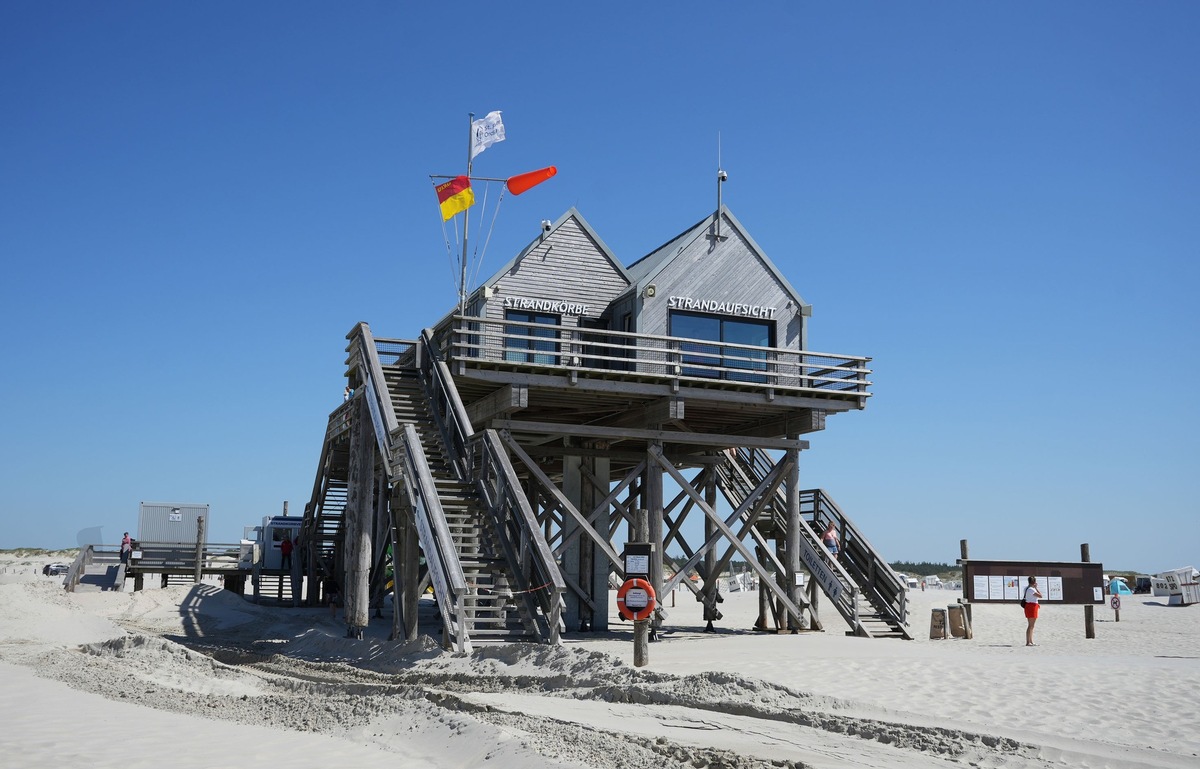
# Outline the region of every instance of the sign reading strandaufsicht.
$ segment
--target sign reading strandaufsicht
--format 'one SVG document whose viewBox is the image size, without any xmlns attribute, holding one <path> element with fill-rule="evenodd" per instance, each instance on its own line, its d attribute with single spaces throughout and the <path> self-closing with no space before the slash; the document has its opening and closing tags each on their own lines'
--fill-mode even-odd
<svg viewBox="0 0 1200 769">
<path fill-rule="evenodd" d="M 777 309 L 773 307 L 705 299 L 697 299 L 689 297 L 670 296 L 668 300 L 668 309 L 703 312 L 767 319 L 774 319 Z"/>
</svg>

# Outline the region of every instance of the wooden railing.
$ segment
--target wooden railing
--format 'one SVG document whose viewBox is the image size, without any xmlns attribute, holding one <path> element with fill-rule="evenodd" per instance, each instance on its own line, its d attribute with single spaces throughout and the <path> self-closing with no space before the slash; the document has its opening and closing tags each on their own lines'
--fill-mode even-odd
<svg viewBox="0 0 1200 769">
<path fill-rule="evenodd" d="M 85 574 L 88 566 L 93 562 L 95 549 L 99 546 L 91 545 L 82 548 L 70 566 L 67 574 L 64 580 L 64 587 L 67 592 L 74 592 Z"/>
<path fill-rule="evenodd" d="M 129 559 L 129 569 L 144 572 L 155 572 L 168 571 L 174 573 L 196 570 L 197 564 L 197 555 L 198 549 L 195 543 L 173 543 L 139 542 L 134 554 L 140 553 L 140 557 Z M 240 543 L 205 543 L 199 550 L 199 566 L 204 573 L 232 571 L 238 571 L 241 548 Z"/>
<path fill-rule="evenodd" d="M 440 328 L 437 337 L 447 358 L 465 365 L 541 369 L 566 373 L 574 377 L 591 375 L 602 376 L 622 372 L 631 377 L 697 386 L 721 385 L 782 391 L 824 398 L 858 400 L 861 408 L 869 396 L 869 357 L 844 355 L 714 341 L 454 315 L 449 326 Z"/>
<path fill-rule="evenodd" d="M 901 626 L 908 626 L 908 610 L 907 587 L 886 561 L 880 555 L 852 521 L 840 509 L 830 496 L 820 488 L 801 492 L 801 505 L 807 520 L 811 515 L 813 531 L 819 534 L 832 521 L 839 535 L 840 564 L 863 592 L 865 598 L 879 611 L 894 618 Z"/>
<path fill-rule="evenodd" d="M 890 617 L 896 631 L 907 637 L 907 598 L 904 585 L 852 522 L 822 489 L 799 490 L 801 557 L 817 579 L 818 573 L 834 581 L 827 585 L 822 578 L 816 580 L 829 596 L 837 610 L 858 633 L 866 629 L 858 612 L 857 598 L 862 595 L 881 616 Z M 723 486 L 737 498 L 743 498 L 753 485 L 772 471 L 776 464 L 766 452 L 760 449 L 739 448 L 718 468 Z M 787 503 L 784 489 L 776 489 L 770 513 L 776 527 L 787 528 Z M 840 555 L 835 560 L 821 542 L 820 534 L 831 521 L 839 533 Z"/>
<path fill-rule="evenodd" d="M 474 429 L 458 394 L 449 371 L 433 342 L 433 332 L 426 328 L 422 333 L 418 364 L 430 407 L 439 429 L 446 440 L 447 448 L 459 478 L 463 480 L 469 479 L 466 461 L 468 450 L 467 445 L 474 435 Z"/>
<path fill-rule="evenodd" d="M 474 483 L 480 492 L 492 519 L 492 526 L 518 587 L 519 598 L 525 601 L 536 630 L 542 641 L 558 644 L 564 581 L 516 476 L 515 472 L 494 431 L 476 434 L 447 367 L 433 341 L 433 332 L 427 328 L 422 334 L 417 361 L 431 410 L 441 431 L 459 479 Z"/>
<path fill-rule="evenodd" d="M 471 649 L 465 617 L 464 598 L 468 592 L 463 571 L 419 437 L 413 424 L 405 424 L 399 432 L 401 439 L 401 475 L 412 504 L 417 531 L 446 631 L 451 635 L 458 651 L 468 653 Z"/>
<path fill-rule="evenodd" d="M 494 430 L 486 430 L 472 444 L 472 470 L 508 561 L 514 569 L 521 596 L 527 603 L 542 640 L 551 644 L 559 644 L 562 606 L 566 585 L 513 468 Z"/>
</svg>

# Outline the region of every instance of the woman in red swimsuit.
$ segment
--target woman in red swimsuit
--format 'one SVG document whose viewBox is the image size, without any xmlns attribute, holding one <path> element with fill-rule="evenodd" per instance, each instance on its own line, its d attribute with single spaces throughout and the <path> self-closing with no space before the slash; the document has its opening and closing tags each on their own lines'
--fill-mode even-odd
<svg viewBox="0 0 1200 769">
<path fill-rule="evenodd" d="M 1026 642 L 1026 646 L 1035 646 L 1033 639 L 1034 627 L 1038 617 L 1039 609 L 1039 600 L 1042 596 L 1037 586 L 1036 576 L 1028 576 L 1028 585 L 1025 589 L 1024 598 L 1025 602 L 1024 611 L 1027 619 Z"/>
</svg>

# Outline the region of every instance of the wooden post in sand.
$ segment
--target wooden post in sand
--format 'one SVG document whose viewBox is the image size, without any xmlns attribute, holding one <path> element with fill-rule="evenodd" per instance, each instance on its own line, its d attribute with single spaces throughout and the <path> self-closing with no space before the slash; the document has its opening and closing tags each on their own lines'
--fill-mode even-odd
<svg viewBox="0 0 1200 769">
<path fill-rule="evenodd" d="M 345 622 L 347 629 L 347 637 L 361 638 L 368 621 L 369 579 L 372 551 L 371 547 L 373 500 L 373 434 L 365 396 L 359 397 L 352 425 L 345 514 L 346 524 L 346 538 L 344 543 L 345 563 L 345 578 L 342 584 Z"/>
<path fill-rule="evenodd" d="M 1094 610 L 1093 604 L 1085 604 L 1084 608 L 1085 630 L 1085 638 L 1090 639 L 1095 639 Z M 1090 547 L 1088 543 L 1081 543 L 1081 561 L 1085 563 L 1090 562 Z"/>
<path fill-rule="evenodd" d="M 786 592 L 791 601 L 803 611 L 806 603 L 804 591 L 799 583 L 801 567 L 800 548 L 800 530 L 801 524 L 799 474 L 799 449 L 792 448 L 787 451 L 787 459 L 790 464 L 786 481 L 787 525 L 784 551 L 786 558 L 785 568 Z M 792 632 L 807 628 L 807 623 L 803 616 L 794 617 L 788 612 L 787 628 Z"/>
<path fill-rule="evenodd" d="M 649 632 L 650 620 L 634 621 L 634 667 L 642 667 L 649 663 Z M 638 507 L 635 511 L 634 524 L 634 541 L 644 543 L 649 541 L 649 515 L 647 509 Z"/>
<path fill-rule="evenodd" d="M 644 475 L 646 485 L 644 498 L 646 511 L 646 527 L 644 533 L 639 531 L 640 542 L 651 542 L 654 551 L 650 563 L 649 582 L 655 592 L 656 596 L 661 594 L 663 589 L 664 524 L 663 473 L 655 458 L 662 453 L 662 442 L 652 441 L 648 445 L 646 468 Z M 650 639 L 657 641 L 656 632 L 662 625 L 662 613 L 656 610 L 649 621 L 651 630 Z M 715 575 L 709 575 L 707 579 L 715 579 Z"/>
<path fill-rule="evenodd" d="M 395 539 L 394 555 L 395 559 L 393 598 L 394 617 L 391 640 L 407 642 L 416 640 L 418 635 L 419 583 L 419 544 L 414 515 L 406 500 L 397 489 L 394 493 L 391 508 L 394 522 L 393 527 Z"/>
<path fill-rule="evenodd" d="M 810 576 L 807 589 L 808 594 L 809 624 L 809 629 L 815 631 L 824 631 L 823 625 L 819 618 L 819 582 Z"/>
<path fill-rule="evenodd" d="M 770 610 L 770 593 L 762 578 L 760 578 L 758 589 L 758 618 L 753 628 L 762 631 L 767 631 L 768 614 Z M 760 546 L 756 546 L 756 555 L 760 563 L 767 563 L 766 551 Z"/>
<path fill-rule="evenodd" d="M 708 549 L 704 557 L 704 569 L 703 618 L 706 623 L 706 631 L 714 630 L 713 622 L 723 617 L 716 605 L 720 596 L 715 586 L 718 557 L 716 547 Z M 717 473 L 709 471 L 705 479 L 705 500 L 712 510 L 716 510 L 718 496 Z M 717 527 L 706 515 L 703 522 L 705 542 L 710 540 L 717 534 Z"/>
<path fill-rule="evenodd" d="M 965 577 L 966 571 L 965 564 L 969 559 L 969 549 L 968 540 L 962 539 L 960 542 L 960 562 L 963 566 L 963 573 L 962 596 L 958 602 L 962 604 L 967 627 L 972 625 L 971 605 L 968 596 L 969 587 L 966 582 Z"/>
<path fill-rule="evenodd" d="M 205 517 L 201 515 L 197 517 L 197 536 L 195 552 L 194 584 L 200 584 L 202 580 L 203 555 L 205 540 Z"/>
</svg>

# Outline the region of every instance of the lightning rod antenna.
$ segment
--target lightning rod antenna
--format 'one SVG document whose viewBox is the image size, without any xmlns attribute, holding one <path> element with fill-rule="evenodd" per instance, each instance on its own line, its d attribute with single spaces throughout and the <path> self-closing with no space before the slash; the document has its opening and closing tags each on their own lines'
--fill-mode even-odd
<svg viewBox="0 0 1200 769">
<path fill-rule="evenodd" d="M 722 187 L 723 183 L 728 179 L 726 172 L 723 169 L 721 161 L 721 132 L 718 130 L 718 157 L 717 188 L 717 204 L 715 234 L 715 242 L 722 240 L 721 229 Z"/>
</svg>

